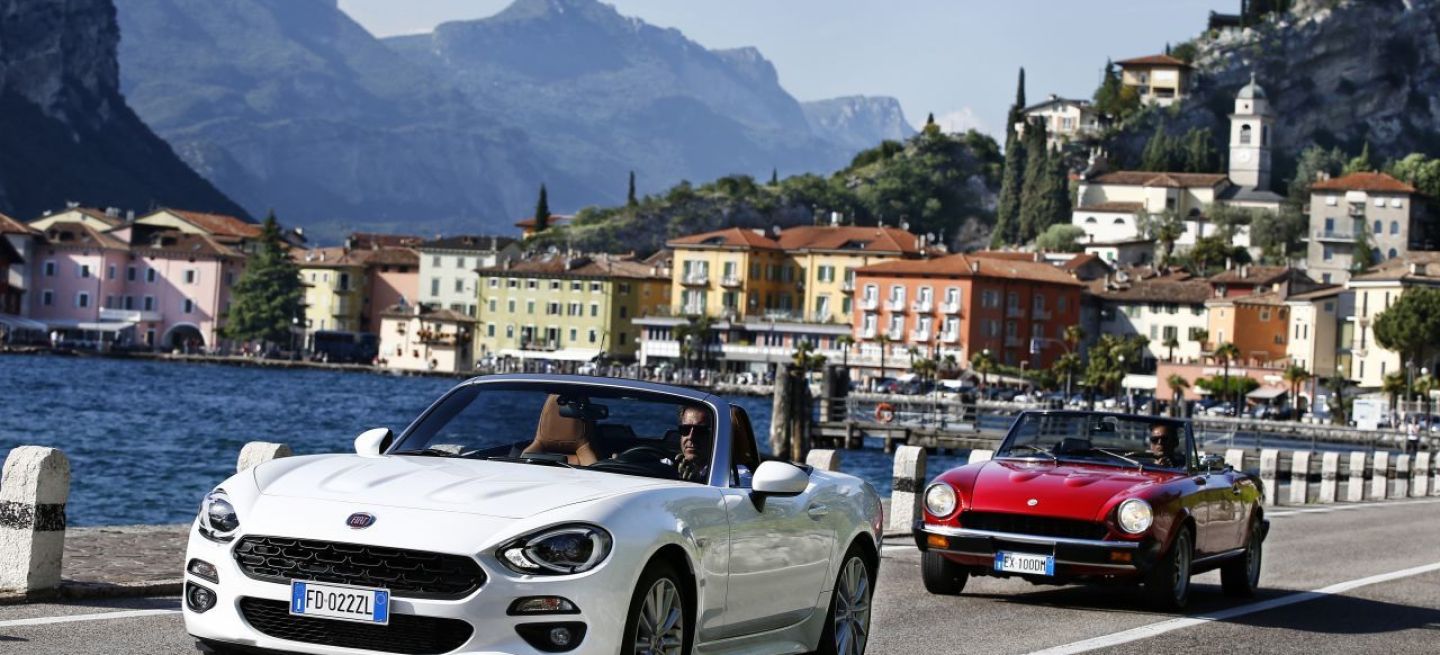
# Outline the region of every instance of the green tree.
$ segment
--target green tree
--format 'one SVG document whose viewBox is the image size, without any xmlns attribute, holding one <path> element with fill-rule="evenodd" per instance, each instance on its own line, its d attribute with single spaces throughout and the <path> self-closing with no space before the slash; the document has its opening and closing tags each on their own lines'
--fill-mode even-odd
<svg viewBox="0 0 1440 655">
<path fill-rule="evenodd" d="M 1371 172 L 1375 170 L 1371 160 L 1368 140 L 1364 145 L 1360 154 L 1346 163 L 1342 174 L 1347 175 L 1360 172 Z"/>
<path fill-rule="evenodd" d="M 549 226 L 550 219 L 552 215 L 548 205 L 548 194 L 545 184 L 542 183 L 539 190 L 536 208 L 534 213 L 535 229 L 535 233 L 544 232 Z"/>
<path fill-rule="evenodd" d="M 1001 171 L 1001 185 L 996 210 L 996 219 L 991 238 L 990 247 L 995 248 L 1019 242 L 1019 224 L 1023 190 L 1027 165 L 1027 154 L 1025 146 L 1015 127 L 1023 121 L 1024 97 L 1024 69 L 1020 68 L 1016 101 L 1011 107 L 1007 117 L 1004 162 Z"/>
<path fill-rule="evenodd" d="M 1065 380 L 1065 390 L 1067 401 L 1070 396 L 1074 378 L 1076 374 L 1082 372 L 1082 363 L 1079 354 L 1073 352 L 1069 352 L 1057 357 L 1053 365 L 1052 369 L 1056 376 Z"/>
<path fill-rule="evenodd" d="M 1229 373 L 1232 362 L 1240 357 L 1241 353 L 1238 347 L 1234 344 L 1230 342 L 1222 342 L 1215 349 L 1212 354 L 1214 358 L 1222 363 L 1223 369 L 1223 377 L 1225 388 L 1229 390 L 1230 380 L 1230 375 Z M 1232 398 L 1234 407 L 1238 416 L 1238 414 L 1243 406 L 1237 398 Z"/>
<path fill-rule="evenodd" d="M 1157 121 L 1156 131 L 1151 137 L 1143 151 L 1139 170 L 1158 172 L 1172 171 L 1173 167 L 1173 153 L 1174 149 L 1171 138 L 1167 134 L 1164 119 Z"/>
<path fill-rule="evenodd" d="M 848 334 L 843 334 L 836 339 L 836 345 L 841 349 L 842 355 L 842 365 L 846 370 L 848 376 L 848 357 L 856 342 L 854 338 Z"/>
<path fill-rule="evenodd" d="M 1261 249 L 1263 258 L 1267 263 L 1278 264 L 1285 264 L 1293 259 L 1303 257 L 1305 253 L 1304 241 L 1308 227 L 1308 219 L 1299 208 L 1286 202 L 1278 212 L 1258 212 L 1251 225 L 1250 234 L 1252 245 Z"/>
<path fill-rule="evenodd" d="M 1140 105 L 1138 93 L 1134 88 L 1123 85 L 1120 74 L 1112 61 L 1107 60 L 1102 76 L 1102 80 L 1093 97 L 1095 108 L 1101 113 L 1121 121 L 1139 109 Z"/>
<path fill-rule="evenodd" d="M 1291 406 L 1294 411 L 1293 416 L 1296 421 L 1300 421 L 1299 403 L 1300 397 L 1299 393 L 1302 386 L 1313 377 L 1311 373 L 1302 366 L 1296 364 L 1292 364 L 1286 368 L 1282 376 L 1289 386 L 1291 393 Z"/>
<path fill-rule="evenodd" d="M 1111 334 L 1102 334 L 1090 348 L 1088 353 L 1089 357 L 1084 377 L 1085 385 L 1108 395 L 1114 395 L 1129 368 L 1138 364 L 1149 341 L 1146 337 L 1136 335 L 1121 337 Z"/>
<path fill-rule="evenodd" d="M 627 197 L 627 206 L 632 208 L 637 206 L 639 204 L 636 193 L 636 178 L 635 173 L 632 169 L 629 174 Z"/>
<path fill-rule="evenodd" d="M 981 374 L 982 378 L 982 388 L 988 385 L 988 375 L 994 371 L 997 365 L 997 361 L 993 353 L 987 349 L 972 354 L 971 363 L 971 369 Z"/>
<path fill-rule="evenodd" d="M 1403 371 L 1395 371 L 1385 375 L 1382 380 L 1380 391 L 1389 397 L 1389 405 L 1392 411 L 1396 411 L 1399 407 L 1398 400 L 1401 394 L 1405 393 L 1406 389 L 1406 378 Z"/>
<path fill-rule="evenodd" d="M 1368 225 L 1355 232 L 1351 268 L 1352 273 L 1359 273 L 1369 269 L 1377 263 L 1378 257 L 1370 239 Z"/>
<path fill-rule="evenodd" d="M 1340 174 L 1346 163 L 1345 155 L 1338 147 L 1327 150 L 1317 145 L 1312 145 L 1302 151 L 1297 160 L 1295 175 L 1289 182 L 1287 195 L 1290 203 L 1297 207 L 1308 207 L 1310 200 L 1310 190 L 1319 175 L 1334 176 Z"/>
<path fill-rule="evenodd" d="M 1207 276 L 1224 268 L 1227 260 L 1236 265 L 1251 262 L 1247 249 L 1234 245 L 1228 236 L 1217 234 L 1212 235 L 1198 239 L 1193 247 L 1183 255 L 1184 262 L 1191 271 L 1198 275 Z"/>
<path fill-rule="evenodd" d="M 1421 193 L 1431 198 L 1440 197 L 1440 159 L 1433 159 L 1426 155 L 1418 153 L 1413 153 L 1402 159 L 1392 162 L 1387 167 L 1387 172 L 1394 177 L 1415 186 Z"/>
<path fill-rule="evenodd" d="M 286 344 L 293 338 L 291 330 L 296 320 L 303 318 L 303 290 L 298 267 L 288 254 L 275 214 L 271 212 L 264 221 L 258 251 L 248 259 L 245 270 L 232 288 L 231 305 L 223 331 L 226 337 L 233 340 L 253 340 L 276 344 Z"/>
<path fill-rule="evenodd" d="M 1374 333 L 1376 341 L 1380 346 L 1400 354 L 1402 362 L 1413 362 L 1436 371 L 1435 358 L 1440 352 L 1440 289 L 1426 288 L 1406 289 L 1395 302 L 1374 319 Z"/>
<path fill-rule="evenodd" d="M 1137 227 L 1140 233 L 1147 238 L 1152 239 L 1160 245 L 1160 252 L 1157 260 L 1162 267 L 1168 265 L 1173 257 L 1175 244 L 1185 232 L 1185 224 L 1182 218 L 1173 210 L 1168 208 L 1158 213 L 1141 212 L 1137 216 Z"/>
<path fill-rule="evenodd" d="M 1184 137 L 1184 147 L 1181 156 L 1184 171 L 1194 173 L 1214 173 L 1218 167 L 1218 158 L 1213 145 L 1213 132 L 1208 128 L 1191 128 Z"/>
<path fill-rule="evenodd" d="M 1071 224 L 1052 224 L 1035 239 L 1035 246 L 1037 250 L 1049 252 L 1076 253 L 1083 251 L 1083 247 L 1080 241 L 1085 235 L 1084 228 Z"/>
<path fill-rule="evenodd" d="M 1052 156 L 1047 146 L 1047 134 L 1044 122 L 1038 121 L 1026 125 L 1024 136 L 1027 159 L 1021 195 L 1018 224 L 1019 228 L 1016 243 L 1024 243 L 1031 240 L 1050 224 L 1050 202 L 1052 195 L 1052 165 L 1050 160 Z"/>
<path fill-rule="evenodd" d="M 770 180 L 770 186 L 774 187 L 779 185 L 778 168 L 772 168 L 772 174 Z"/>
<path fill-rule="evenodd" d="M 1174 350 L 1180 346 L 1177 336 L 1171 336 L 1163 339 L 1161 346 L 1167 349 L 1167 362 L 1174 362 Z"/>
</svg>

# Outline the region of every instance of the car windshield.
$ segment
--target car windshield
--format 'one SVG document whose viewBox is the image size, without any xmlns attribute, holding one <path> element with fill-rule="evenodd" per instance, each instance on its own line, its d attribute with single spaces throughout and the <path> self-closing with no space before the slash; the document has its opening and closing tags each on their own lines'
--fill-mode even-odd
<svg viewBox="0 0 1440 655">
<path fill-rule="evenodd" d="M 390 455 L 487 459 L 701 482 L 706 482 L 713 455 L 715 416 L 708 405 L 663 394 L 601 386 L 521 383 L 490 383 L 464 386 L 447 395 L 386 453 Z"/>
<path fill-rule="evenodd" d="M 996 457 L 1039 458 L 1056 460 L 1077 460 L 1122 466 L 1137 466 L 1164 468 L 1185 468 L 1190 457 L 1184 423 L 1164 419 L 1088 413 L 1028 413 L 1020 416 L 997 453 Z"/>
</svg>

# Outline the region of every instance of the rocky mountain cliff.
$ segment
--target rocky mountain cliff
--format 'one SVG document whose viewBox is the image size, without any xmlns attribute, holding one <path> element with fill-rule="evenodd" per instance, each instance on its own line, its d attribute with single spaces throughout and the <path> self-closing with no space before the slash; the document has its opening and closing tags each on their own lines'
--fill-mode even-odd
<svg viewBox="0 0 1440 655">
<path fill-rule="evenodd" d="M 823 138 L 843 145 L 856 151 L 871 147 L 884 140 L 903 140 L 917 133 L 906 119 L 898 101 L 889 97 L 847 96 L 832 99 L 804 102 L 802 108 L 813 129 Z"/>
<path fill-rule="evenodd" d="M 847 161 L 862 138 L 837 139 L 837 130 L 813 130 L 800 104 L 780 87 L 774 67 L 755 49 L 709 51 L 675 30 L 654 27 L 593 0 L 519 0 L 492 18 L 444 24 L 430 34 L 377 40 L 327 0 L 118 0 L 124 39 L 121 46 L 123 86 L 136 109 L 201 172 L 255 212 L 275 207 L 286 221 L 319 228 L 329 236 L 356 227 L 417 232 L 503 230 L 533 208 L 537 187 L 545 182 L 555 211 L 624 201 L 628 172 L 635 169 L 641 193 L 661 190 L 682 179 L 708 180 L 722 175 L 834 170 Z"/>
<path fill-rule="evenodd" d="M 27 220 L 70 201 L 143 210 L 159 205 L 183 206 L 201 210 L 241 213 L 241 209 L 190 169 L 131 110 L 120 93 L 116 49 L 119 38 L 114 7 L 109 0 L 0 0 L 0 212 Z"/>
</svg>

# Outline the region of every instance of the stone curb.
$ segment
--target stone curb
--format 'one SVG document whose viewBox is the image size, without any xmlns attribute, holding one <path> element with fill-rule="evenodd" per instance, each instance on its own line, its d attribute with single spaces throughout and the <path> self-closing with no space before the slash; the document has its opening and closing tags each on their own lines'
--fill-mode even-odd
<svg viewBox="0 0 1440 655">
<path fill-rule="evenodd" d="M 0 606 L 21 604 L 31 602 L 41 602 L 63 600 L 85 600 L 169 596 L 179 596 L 183 586 L 183 579 L 174 580 L 119 583 L 85 582 L 65 581 L 59 588 L 48 593 L 30 594 L 8 592 L 0 593 Z"/>
</svg>

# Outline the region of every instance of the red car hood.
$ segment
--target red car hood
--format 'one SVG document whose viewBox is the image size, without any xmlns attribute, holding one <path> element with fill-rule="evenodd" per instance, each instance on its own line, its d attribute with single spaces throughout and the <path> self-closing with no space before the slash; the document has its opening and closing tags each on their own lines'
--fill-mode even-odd
<svg viewBox="0 0 1440 655">
<path fill-rule="evenodd" d="M 1136 469 L 1078 463 L 1061 463 L 997 460 L 983 463 L 975 472 L 967 496 L 970 510 L 1013 513 L 1091 521 L 1103 519 L 1108 509 L 1121 499 L 1133 496 L 1153 485 L 1179 477 L 1178 473 L 1159 471 L 1140 472 Z"/>
</svg>

